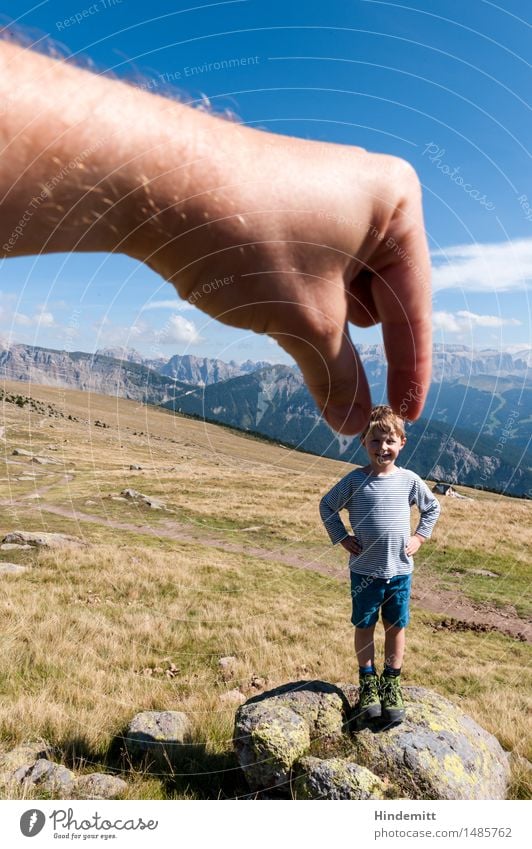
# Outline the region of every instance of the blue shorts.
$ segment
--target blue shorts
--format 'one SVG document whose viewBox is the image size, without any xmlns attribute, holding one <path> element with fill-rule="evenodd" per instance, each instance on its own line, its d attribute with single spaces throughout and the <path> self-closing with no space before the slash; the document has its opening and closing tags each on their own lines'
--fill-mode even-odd
<svg viewBox="0 0 532 849">
<path fill-rule="evenodd" d="M 405 575 L 401 575 L 388 579 L 377 578 L 372 576 L 360 574 L 350 571 L 351 582 L 352 614 L 351 620 L 352 624 L 360 628 L 368 628 L 375 624 L 379 617 L 379 608 L 382 612 L 382 618 L 388 623 L 399 628 L 406 627 L 409 621 L 409 607 L 412 573 Z"/>
</svg>

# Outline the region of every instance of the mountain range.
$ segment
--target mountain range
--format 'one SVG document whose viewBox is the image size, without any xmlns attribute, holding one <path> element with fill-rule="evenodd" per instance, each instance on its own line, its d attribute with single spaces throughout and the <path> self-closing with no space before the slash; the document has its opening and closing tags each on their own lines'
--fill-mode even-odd
<svg viewBox="0 0 532 849">
<path fill-rule="evenodd" d="M 146 358 L 133 350 L 105 349 L 92 353 L 59 351 L 20 344 L 0 347 L 0 375 L 7 379 L 29 381 L 125 397 L 261 435 L 305 451 L 358 464 L 367 462 L 358 439 L 337 435 L 323 422 L 296 366 L 247 361 L 241 364 L 189 355 L 175 355 L 168 360 Z M 423 477 L 494 490 L 521 497 L 532 497 L 530 434 L 532 419 L 531 383 L 528 374 L 531 352 L 524 348 L 497 351 L 490 349 L 475 351 L 462 345 L 434 347 L 433 378 L 422 419 L 407 425 L 407 443 L 401 454 L 401 462 Z M 358 349 L 368 377 L 374 403 L 386 403 L 386 362 L 382 345 L 366 345 Z"/>
</svg>

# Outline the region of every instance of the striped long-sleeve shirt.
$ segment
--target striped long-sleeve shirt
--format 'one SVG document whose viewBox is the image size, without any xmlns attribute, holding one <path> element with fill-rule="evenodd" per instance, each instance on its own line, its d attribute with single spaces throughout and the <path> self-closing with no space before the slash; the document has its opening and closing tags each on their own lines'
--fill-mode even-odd
<svg viewBox="0 0 532 849">
<path fill-rule="evenodd" d="M 362 551 L 358 555 L 350 554 L 349 567 L 353 572 L 387 579 L 399 575 L 412 573 L 414 566 L 413 558 L 405 552 L 411 532 L 410 527 L 410 507 L 416 503 L 421 515 L 415 533 L 426 538 L 430 537 L 441 510 L 440 504 L 420 477 L 415 472 L 397 466 L 395 472 L 382 476 L 368 474 L 360 468 L 353 470 L 335 485 L 320 501 L 320 515 L 332 542 L 336 544 L 349 535 L 339 515 L 339 510 L 347 509 L 352 530 L 362 547 Z"/>
</svg>

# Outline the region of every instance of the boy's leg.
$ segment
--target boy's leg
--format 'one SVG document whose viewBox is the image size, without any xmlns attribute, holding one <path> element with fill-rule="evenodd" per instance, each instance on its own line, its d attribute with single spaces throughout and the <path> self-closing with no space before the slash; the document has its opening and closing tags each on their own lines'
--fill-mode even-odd
<svg viewBox="0 0 532 849">
<path fill-rule="evenodd" d="M 405 627 L 397 627 L 383 619 L 383 623 L 385 631 L 385 667 L 379 682 L 379 686 L 382 716 L 385 721 L 391 724 L 398 724 L 404 719 L 405 713 L 404 703 L 400 683 L 400 673 L 403 660 L 405 643 Z"/>
<path fill-rule="evenodd" d="M 366 721 L 381 717 L 381 707 L 378 686 L 378 679 L 374 663 L 375 652 L 374 647 L 374 632 L 382 599 L 383 587 L 382 582 L 374 581 L 373 577 L 351 573 L 352 616 L 351 621 L 355 627 L 354 644 L 359 670 L 359 680 L 360 684 L 357 708 L 357 719 Z"/>
<path fill-rule="evenodd" d="M 404 575 L 390 579 L 386 596 L 382 609 L 382 616 L 385 633 L 385 667 L 379 683 L 382 712 L 382 716 L 385 721 L 393 724 L 401 722 L 405 715 L 405 708 L 400 683 L 400 676 L 405 647 L 406 626 L 409 620 L 409 606 L 411 582 L 411 575 Z"/>
<path fill-rule="evenodd" d="M 355 651 L 358 663 L 359 669 L 369 668 L 374 668 L 374 637 L 375 623 L 369 627 L 363 628 L 355 627 L 354 640 Z"/>
<path fill-rule="evenodd" d="M 357 720 L 369 721 L 380 717 L 382 710 L 379 696 L 378 679 L 374 663 L 374 636 L 375 624 L 368 627 L 355 627 L 354 643 L 359 669 L 359 692 L 357 710 Z"/>
<path fill-rule="evenodd" d="M 384 647 L 385 661 L 385 666 L 391 669 L 400 670 L 402 666 L 404 656 L 406 631 L 405 627 L 398 627 L 390 623 L 383 619 L 383 623 L 385 634 L 385 643 Z"/>
</svg>

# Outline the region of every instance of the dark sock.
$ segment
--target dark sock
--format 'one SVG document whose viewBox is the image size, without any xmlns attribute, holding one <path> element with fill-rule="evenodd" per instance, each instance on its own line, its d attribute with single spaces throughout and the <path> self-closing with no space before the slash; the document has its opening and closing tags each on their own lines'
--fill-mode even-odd
<svg viewBox="0 0 532 849">
<path fill-rule="evenodd" d="M 365 667 L 359 667 L 359 674 L 362 675 L 372 674 L 375 675 L 376 673 L 376 668 L 373 666 L 367 666 Z"/>
<path fill-rule="evenodd" d="M 395 677 L 399 676 L 401 672 L 401 668 L 397 669 L 392 668 L 387 665 L 385 665 L 383 674 L 386 676 Z"/>
</svg>

